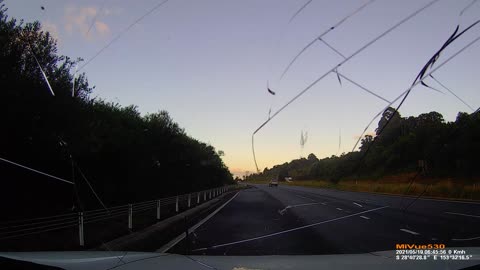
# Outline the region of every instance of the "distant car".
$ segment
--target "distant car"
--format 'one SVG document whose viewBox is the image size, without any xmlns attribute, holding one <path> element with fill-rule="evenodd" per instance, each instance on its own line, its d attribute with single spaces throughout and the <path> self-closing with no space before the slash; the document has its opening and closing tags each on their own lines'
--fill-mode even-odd
<svg viewBox="0 0 480 270">
<path fill-rule="evenodd" d="M 275 186 L 278 187 L 278 180 L 271 180 L 269 184 L 269 187 Z"/>
</svg>

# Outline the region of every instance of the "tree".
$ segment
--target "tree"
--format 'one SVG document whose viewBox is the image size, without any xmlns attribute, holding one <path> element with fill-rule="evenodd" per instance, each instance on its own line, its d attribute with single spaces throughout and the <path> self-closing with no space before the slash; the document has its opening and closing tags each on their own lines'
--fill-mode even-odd
<svg viewBox="0 0 480 270">
<path fill-rule="evenodd" d="M 430 112 L 404 118 L 398 113 L 392 108 L 388 108 L 384 113 L 377 127 L 377 136 L 367 135 L 361 140 L 360 151 L 348 153 L 338 157 L 334 155 L 319 160 L 311 153 L 307 159 L 301 158 L 280 165 L 276 165 L 271 169 L 265 168 L 261 175 L 253 175 L 252 178 L 259 177 L 269 178 L 279 176 L 280 180 L 287 176 L 292 176 L 298 180 L 310 179 L 315 180 L 321 179 L 335 182 L 354 177 L 376 178 L 406 172 L 417 172 L 419 160 L 428 164 L 430 176 L 444 176 L 476 177 L 480 176 L 480 171 L 475 164 L 480 164 L 480 117 L 478 113 L 471 114 L 459 113 L 455 122 L 446 123 L 442 115 L 437 112 Z M 390 124 L 386 124 L 390 119 Z"/>
<path fill-rule="evenodd" d="M 307 158 L 310 162 L 314 162 L 318 161 L 318 158 L 312 153 L 310 154 L 309 154 Z"/>
<path fill-rule="evenodd" d="M 383 113 L 381 118 L 379 121 L 378 126 L 375 131 L 377 136 L 381 134 L 386 127 L 391 126 L 389 125 L 396 127 L 399 123 L 401 118 L 400 113 L 395 110 L 394 108 L 390 107 L 388 107 Z"/>
<path fill-rule="evenodd" d="M 364 152 L 370 147 L 373 142 L 373 136 L 369 135 L 365 135 L 363 139 L 361 139 L 361 141 L 360 152 Z"/>
<path fill-rule="evenodd" d="M 78 192 L 78 200 L 86 210 L 101 207 L 80 173 L 80 169 L 107 206 L 152 199 L 210 188 L 233 182 L 232 176 L 220 157 L 222 151 L 216 152 L 214 148 L 191 137 L 164 111 L 142 116 L 135 105 L 123 107 L 118 104 L 90 97 L 93 90 L 89 85 L 85 74 L 80 74 L 75 81 L 75 92 L 72 98 L 73 67 L 81 60 L 72 61 L 70 57 L 57 55 L 56 42 L 48 32 L 42 31 L 40 23 L 23 23 L 7 17 L 6 10 L 2 5 L 0 13 L 0 82 L 2 86 L 0 93 L 0 118 L 4 132 L 0 132 L 0 157 L 11 160 L 65 179 L 75 179 Z M 0 194 L 0 203 L 15 203 L 19 206 L 5 212 L 6 219 L 19 213 L 18 209 L 24 208 L 22 215 L 45 215 L 71 211 L 74 195 L 70 185 L 60 184 L 43 176 L 0 162 L 0 170 L 7 181 Z M 55 94 L 52 95 L 39 67 L 44 71 Z M 72 159 L 75 165 L 72 172 Z"/>
</svg>

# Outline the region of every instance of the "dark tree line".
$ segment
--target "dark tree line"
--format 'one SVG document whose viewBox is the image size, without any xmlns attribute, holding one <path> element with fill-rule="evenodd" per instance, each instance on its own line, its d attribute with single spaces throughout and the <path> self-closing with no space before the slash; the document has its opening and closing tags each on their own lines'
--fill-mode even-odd
<svg viewBox="0 0 480 270">
<path fill-rule="evenodd" d="M 57 54 L 56 42 L 49 33 L 42 30 L 39 22 L 29 23 L 20 22 L 6 16 L 6 9 L 2 6 L 0 12 L 0 157 L 17 162 L 62 178 L 75 181 L 76 185 L 72 186 L 0 161 L 1 203 L 11 215 L 33 213 L 37 215 L 81 208 L 99 208 L 100 206 L 82 176 L 86 176 L 102 200 L 109 206 L 179 194 L 215 187 L 233 182 L 232 176 L 213 147 L 188 136 L 172 119 L 165 110 L 142 117 L 135 106 L 123 107 L 117 104 L 89 97 L 94 89 L 90 86 L 84 73 L 76 77 L 74 97 L 72 97 L 73 68 L 81 59 L 74 60 Z M 45 72 L 56 96 L 51 94 L 36 62 L 35 56 Z"/>
<path fill-rule="evenodd" d="M 310 154 L 307 159 L 303 158 L 294 160 L 265 170 L 259 174 L 250 175 L 249 179 L 260 179 L 269 180 L 277 177 L 282 180 L 287 176 L 297 180 L 316 180 L 321 179 L 336 182 L 343 179 L 376 179 L 385 176 L 409 172 L 420 172 L 422 176 L 431 177 L 455 177 L 467 180 L 480 177 L 480 170 L 478 166 L 480 162 L 480 117 L 479 113 L 469 114 L 460 112 L 454 122 L 445 122 L 442 115 L 437 112 L 424 113 L 418 116 L 403 117 L 392 108 L 388 108 L 383 114 L 379 121 L 375 136 L 367 135 L 361 140 L 360 150 L 337 156 L 332 156 L 318 160 L 314 154 Z M 384 128 L 390 118 L 390 123 Z"/>
</svg>

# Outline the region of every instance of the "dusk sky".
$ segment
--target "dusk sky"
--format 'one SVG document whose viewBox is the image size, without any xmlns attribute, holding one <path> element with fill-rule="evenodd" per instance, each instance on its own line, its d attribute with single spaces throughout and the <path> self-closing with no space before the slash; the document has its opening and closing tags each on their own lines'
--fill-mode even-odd
<svg viewBox="0 0 480 270">
<path fill-rule="evenodd" d="M 83 69 L 92 85 L 97 86 L 91 96 L 126 105 L 135 104 L 143 115 L 165 109 L 188 134 L 225 152 L 223 160 L 235 175 L 255 171 L 251 148 L 251 133 L 268 118 L 269 108 L 274 112 L 299 92 L 342 60 L 340 56 L 318 41 L 297 60 L 283 79 L 279 79 L 283 70 L 297 53 L 314 38 L 366 2 L 349 0 L 314 0 L 289 23 L 291 17 L 307 0 L 170 0 L 132 27 Z M 337 154 L 341 129 L 341 151 L 349 152 L 366 125 L 387 104 L 343 79 L 341 86 L 333 72 L 284 110 L 255 136 L 257 159 L 260 170 L 313 153 L 320 158 Z M 460 16 L 461 12 L 472 0 L 441 0 L 392 32 L 343 65 L 338 71 L 390 101 L 409 87 L 422 67 L 452 33 L 457 25 L 462 29 L 480 18 L 480 0 L 476 2 Z M 83 1 L 33 0 L 5 0 L 8 15 L 29 22 L 37 20 L 58 39 L 59 53 L 73 58 L 81 57 L 87 61 L 132 23 L 162 1 L 152 0 L 136 1 L 114 0 Z M 377 0 L 323 38 L 342 54 L 347 56 L 431 0 Z M 480 106 L 480 67 L 480 41 L 433 74 L 436 78 L 476 109 Z M 400 110 L 402 117 L 433 111 L 439 111 L 447 121 L 453 121 L 459 111 L 473 111 L 429 78 L 426 83 L 446 93 L 442 94 L 421 86 L 416 87 Z M 438 64 L 480 35 L 480 24 L 455 41 L 440 57 Z M 300 146 L 301 130 L 309 133 L 303 152 Z M 270 95 L 266 90 L 267 81 L 276 95 Z M 373 132 L 377 125 L 377 119 L 368 131 Z"/>
</svg>

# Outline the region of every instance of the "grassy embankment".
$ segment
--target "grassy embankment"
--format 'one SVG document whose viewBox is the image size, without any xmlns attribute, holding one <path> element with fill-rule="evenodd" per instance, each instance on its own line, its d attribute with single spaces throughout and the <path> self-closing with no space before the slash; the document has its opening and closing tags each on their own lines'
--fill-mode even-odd
<svg viewBox="0 0 480 270">
<path fill-rule="evenodd" d="M 416 179 L 413 184 L 409 187 L 412 174 L 405 174 L 401 175 L 391 176 L 376 180 L 343 180 L 336 183 L 325 180 L 311 180 L 287 182 L 283 182 L 280 184 L 295 186 L 302 186 L 318 188 L 329 188 L 348 191 L 370 192 L 390 194 L 401 194 L 413 196 L 419 195 L 423 193 L 422 197 L 433 197 L 455 199 L 476 200 L 480 200 L 480 179 L 470 180 L 447 178 L 437 179 L 433 178 L 423 179 Z M 247 183 L 264 184 L 269 183 L 267 181 L 250 181 Z"/>
</svg>

